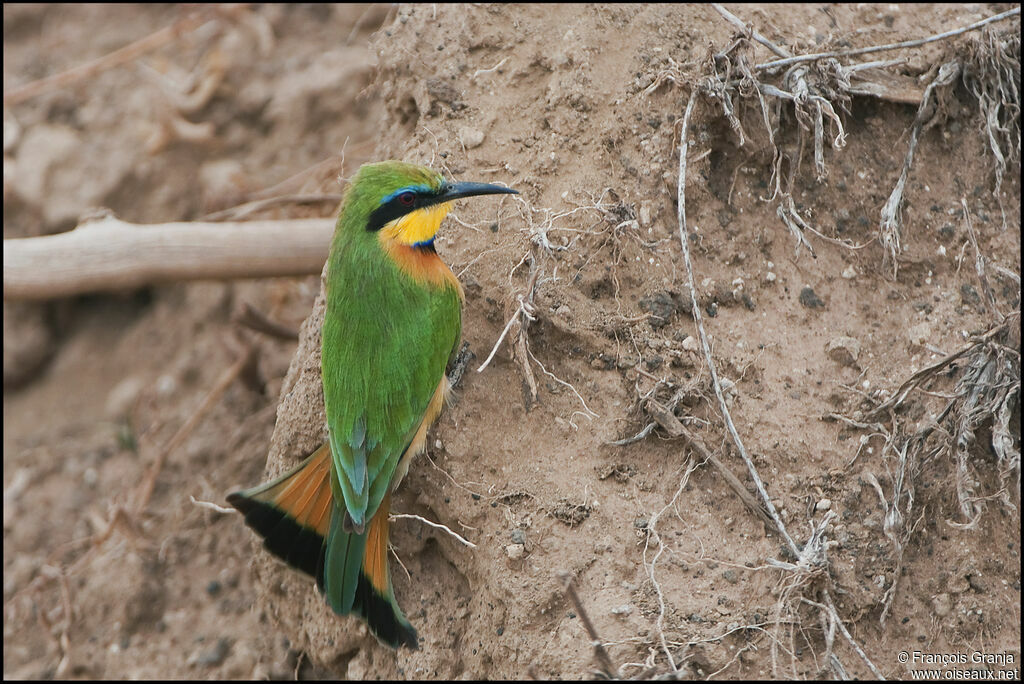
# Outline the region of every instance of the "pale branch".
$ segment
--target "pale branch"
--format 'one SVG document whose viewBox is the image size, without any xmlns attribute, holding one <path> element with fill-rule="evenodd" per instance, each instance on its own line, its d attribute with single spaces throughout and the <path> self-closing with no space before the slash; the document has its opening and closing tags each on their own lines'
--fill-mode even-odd
<svg viewBox="0 0 1024 684">
<path fill-rule="evenodd" d="M 685 193 L 689 127 L 689 122 L 698 91 L 694 89 L 691 93 L 683 118 L 680 137 L 679 166 L 677 185 L 677 221 L 687 278 L 686 282 L 691 298 L 693 316 L 699 333 L 699 338 L 725 425 L 735 444 L 762 499 L 764 506 L 779 532 L 795 556 L 800 557 L 800 550 L 787 532 L 786 528 L 768 494 L 761 479 L 736 430 L 722 392 L 704 327 L 697 296 L 689 247 L 689 237 L 686 224 L 686 212 Z"/>
<path fill-rule="evenodd" d="M 766 47 L 779 57 L 784 58 L 790 57 L 790 53 L 777 45 L 749 26 L 718 3 L 712 3 L 712 7 L 727 20 L 735 26 L 741 31 L 749 31 L 752 37 L 757 41 Z"/>
<path fill-rule="evenodd" d="M 209 223 L 196 222 L 138 225 L 110 217 L 81 225 L 72 231 L 40 237 L 3 240 L 3 299 L 42 299 L 74 295 L 93 291 L 132 288 L 160 282 L 201 279 L 227 279 L 320 274 L 327 256 L 334 225 L 332 219 L 314 219 Z"/>
<path fill-rule="evenodd" d="M 698 437 L 686 428 L 667 407 L 663 406 L 651 398 L 644 405 L 645 410 L 671 437 L 683 437 L 702 460 L 709 461 L 719 472 L 728 484 L 752 513 L 759 517 L 765 524 L 772 525 L 773 521 L 765 510 L 726 465 L 711 452 Z"/>
<path fill-rule="evenodd" d="M 397 514 L 391 513 L 388 518 L 392 520 L 401 519 L 410 519 L 415 520 L 434 528 L 443 530 L 467 547 L 472 548 L 476 548 L 476 544 L 470 542 L 444 525 L 430 521 L 420 516 L 412 514 Z"/>
<path fill-rule="evenodd" d="M 796 56 L 777 60 L 757 65 L 754 70 L 759 71 L 781 67 L 801 62 L 837 57 L 846 57 L 877 52 L 914 47 L 956 36 L 982 27 L 988 24 L 1013 16 L 1019 15 L 1022 10 L 1018 7 L 976 22 L 970 25 L 924 38 L 885 45 Z"/>
</svg>

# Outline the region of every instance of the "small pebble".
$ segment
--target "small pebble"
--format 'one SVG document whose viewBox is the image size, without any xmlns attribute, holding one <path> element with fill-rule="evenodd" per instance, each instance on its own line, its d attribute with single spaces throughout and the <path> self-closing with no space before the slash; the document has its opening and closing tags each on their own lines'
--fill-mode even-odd
<svg viewBox="0 0 1024 684">
<path fill-rule="evenodd" d="M 687 336 L 681 343 L 683 350 L 690 352 L 696 352 L 699 347 L 698 343 L 693 336 Z"/>
<path fill-rule="evenodd" d="M 195 654 L 189 658 L 189 664 L 195 664 L 208 667 L 213 667 L 221 664 L 227 656 L 230 650 L 230 641 L 226 638 L 220 638 L 214 646 L 200 653 Z"/>
<path fill-rule="evenodd" d="M 932 598 L 932 606 L 933 610 L 938 617 L 944 617 L 949 615 L 952 611 L 953 606 L 951 596 L 947 593 L 941 593 Z"/>
<path fill-rule="evenodd" d="M 467 127 L 462 129 L 460 137 L 467 150 L 477 147 L 483 143 L 485 137 L 483 132 L 472 128 Z"/>
<path fill-rule="evenodd" d="M 860 344 L 856 339 L 846 336 L 841 336 L 831 339 L 826 346 L 826 355 L 832 360 L 844 366 L 856 366 L 860 353 Z"/>
<path fill-rule="evenodd" d="M 525 554 L 525 546 L 522 544 L 509 544 L 505 549 L 507 555 L 510 559 L 515 560 L 521 559 Z"/>
<path fill-rule="evenodd" d="M 633 608 L 628 604 L 624 604 L 622 605 L 611 609 L 611 613 L 614 615 L 629 615 Z"/>
<path fill-rule="evenodd" d="M 832 501 L 828 498 L 824 498 L 817 502 L 816 506 L 816 510 L 820 512 L 827 511 L 831 509 L 832 505 Z"/>
<path fill-rule="evenodd" d="M 802 305 L 808 308 L 814 309 L 817 308 L 824 308 L 825 304 L 810 286 L 805 286 L 801 291 L 799 295 L 799 300 Z"/>
</svg>

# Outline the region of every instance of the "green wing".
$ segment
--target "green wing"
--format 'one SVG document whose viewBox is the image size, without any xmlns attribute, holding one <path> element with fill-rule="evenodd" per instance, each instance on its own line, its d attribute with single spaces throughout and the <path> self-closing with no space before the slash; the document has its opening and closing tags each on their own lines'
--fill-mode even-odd
<svg viewBox="0 0 1024 684">
<path fill-rule="evenodd" d="M 460 300 L 455 289 L 424 286 L 405 275 L 374 245 L 367 247 L 353 245 L 335 256 L 329 266 L 325 319 L 322 330 L 322 374 L 327 421 L 334 464 L 336 492 L 356 527 L 363 525 L 379 507 L 402 454 L 420 424 L 428 404 L 444 373 L 446 363 L 460 336 Z"/>
</svg>

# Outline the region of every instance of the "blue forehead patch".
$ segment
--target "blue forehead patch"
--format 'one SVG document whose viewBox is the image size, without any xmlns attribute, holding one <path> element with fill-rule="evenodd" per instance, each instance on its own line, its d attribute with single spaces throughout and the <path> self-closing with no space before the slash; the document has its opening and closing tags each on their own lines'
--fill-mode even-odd
<svg viewBox="0 0 1024 684">
<path fill-rule="evenodd" d="M 380 204 L 382 205 L 387 203 L 394 199 L 403 193 L 411 191 L 415 193 L 428 193 L 433 192 L 433 188 L 423 184 L 416 185 L 413 185 L 402 188 L 386 196 L 382 199 Z"/>
</svg>

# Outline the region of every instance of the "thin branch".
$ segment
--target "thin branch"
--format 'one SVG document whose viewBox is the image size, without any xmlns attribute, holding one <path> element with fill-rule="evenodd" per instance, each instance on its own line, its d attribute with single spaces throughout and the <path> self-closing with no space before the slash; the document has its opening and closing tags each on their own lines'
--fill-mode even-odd
<svg viewBox="0 0 1024 684">
<path fill-rule="evenodd" d="M 790 53 L 777 45 L 749 26 L 745 24 L 737 17 L 731 13 L 718 3 L 712 3 L 712 7 L 731 23 L 744 32 L 750 31 L 751 37 L 766 47 L 779 57 L 786 58 L 790 57 Z"/>
<path fill-rule="evenodd" d="M 255 350 L 245 345 L 234 364 L 224 371 L 199 406 L 160 451 L 138 489 L 134 510 L 136 514 L 142 513 L 148 504 L 154 488 L 157 477 L 167 457 L 183 443 L 207 414 L 212 407 L 223 395 L 228 388 L 253 361 L 255 357 Z"/>
<path fill-rule="evenodd" d="M 60 73 L 19 86 L 4 94 L 3 101 L 5 106 L 11 106 L 23 102 L 47 91 L 64 88 L 109 69 L 129 62 L 146 53 L 164 46 L 204 24 L 214 10 L 208 7 L 198 11 L 193 11 L 170 26 L 163 28 L 148 36 L 92 61 Z"/>
<path fill-rule="evenodd" d="M 242 311 L 234 316 L 234 322 L 275 338 L 287 341 L 297 341 L 299 336 L 298 331 L 270 319 L 264 314 L 255 308 L 249 303 L 245 301 Z"/>
<path fill-rule="evenodd" d="M 457 539 L 461 543 L 471 548 L 476 548 L 476 545 L 470 542 L 444 525 L 430 521 L 420 516 L 412 514 L 390 514 L 389 518 L 393 520 L 398 519 L 413 519 L 432 527 L 446 531 L 450 535 Z"/>
<path fill-rule="evenodd" d="M 677 214 L 681 244 L 687 273 L 687 282 L 691 298 L 693 316 L 697 325 L 700 340 L 712 379 L 715 392 L 726 426 L 741 456 L 746 464 L 750 475 L 756 486 L 764 504 L 777 529 L 795 556 L 800 557 L 800 550 L 789 535 L 770 498 L 758 473 L 745 449 L 733 423 L 720 385 L 703 324 L 701 312 L 696 293 L 685 214 L 685 186 L 688 142 L 688 126 L 697 93 L 695 88 L 691 93 L 683 119 L 679 157 L 679 171 L 677 189 Z"/>
<path fill-rule="evenodd" d="M 703 443 L 680 422 L 670 410 L 651 399 L 644 404 L 645 411 L 672 436 L 684 438 L 701 459 L 712 463 L 733 490 L 747 507 L 764 522 L 769 525 L 773 522 L 764 509 L 747 490 L 740 481 Z"/>
<path fill-rule="evenodd" d="M 592 643 L 604 674 L 609 679 L 613 678 L 615 669 L 611 659 L 585 609 L 574 587 L 572 576 L 566 572 L 560 575 L 565 585 L 565 591 L 571 600 Z"/>
<path fill-rule="evenodd" d="M 915 47 L 959 35 L 982 27 L 988 24 L 1013 16 L 1019 15 L 1021 11 L 1019 5 L 1018 7 L 979 21 L 968 26 L 934 35 L 926 38 L 878 46 L 797 56 L 778 60 L 758 65 L 754 69 L 761 71 L 786 66 L 797 63 L 835 57 L 846 57 L 883 51 Z"/>
</svg>

